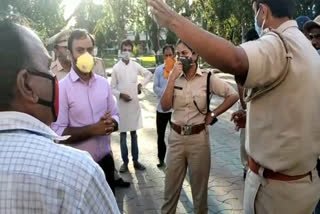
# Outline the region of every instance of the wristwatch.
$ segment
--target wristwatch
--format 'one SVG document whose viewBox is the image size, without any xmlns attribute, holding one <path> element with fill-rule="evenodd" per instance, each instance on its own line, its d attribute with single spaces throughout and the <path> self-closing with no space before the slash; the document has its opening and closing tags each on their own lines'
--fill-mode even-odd
<svg viewBox="0 0 320 214">
<path fill-rule="evenodd" d="M 210 115 L 212 116 L 210 117 L 215 117 L 215 113 L 213 112 L 212 111 Z"/>
<path fill-rule="evenodd" d="M 215 116 L 215 113 L 214 112 L 210 112 L 212 113 L 210 114 L 213 119 L 211 123 L 210 124 L 211 126 L 217 122 L 218 122 L 218 120 Z"/>
</svg>

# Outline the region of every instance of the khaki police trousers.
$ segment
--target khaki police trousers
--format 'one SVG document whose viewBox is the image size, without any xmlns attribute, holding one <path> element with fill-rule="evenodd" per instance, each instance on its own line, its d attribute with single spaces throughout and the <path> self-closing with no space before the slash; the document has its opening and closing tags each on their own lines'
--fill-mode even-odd
<svg viewBox="0 0 320 214">
<path fill-rule="evenodd" d="M 185 176 L 188 168 L 192 193 L 193 201 L 196 214 L 204 214 L 208 212 L 207 196 L 208 192 L 208 183 L 210 168 L 210 156 L 209 135 L 207 129 L 202 131 L 200 134 L 185 136 L 180 135 L 171 129 L 168 140 L 167 157 L 167 166 L 165 180 L 165 184 L 164 203 L 162 207 L 162 214 L 175 214 L 180 194 Z"/>
<path fill-rule="evenodd" d="M 312 176 L 307 176 L 299 180 L 293 181 L 282 181 L 266 179 L 249 170 L 245 183 L 244 204 L 244 214 L 312 214 L 320 198 L 320 184 L 319 177 L 316 170 L 312 170 Z"/>
</svg>

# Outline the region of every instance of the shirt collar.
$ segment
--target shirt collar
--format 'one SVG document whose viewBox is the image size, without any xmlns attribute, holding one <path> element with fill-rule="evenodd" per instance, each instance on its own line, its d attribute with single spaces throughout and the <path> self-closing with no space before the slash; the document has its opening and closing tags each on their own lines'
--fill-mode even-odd
<svg viewBox="0 0 320 214">
<path fill-rule="evenodd" d="M 80 78 L 78 74 L 74 71 L 73 66 L 70 71 L 70 77 L 72 81 L 72 82 L 76 82 L 76 81 L 80 80 Z M 90 82 L 96 79 L 96 76 L 94 72 L 92 70 L 91 75 L 91 77 Z"/>
<path fill-rule="evenodd" d="M 288 29 L 289 28 L 294 27 L 298 28 L 297 22 L 293 20 L 288 20 L 290 21 L 287 21 L 280 25 L 276 30 L 277 31 L 281 33 L 282 33 Z"/>
<path fill-rule="evenodd" d="M 45 136 L 53 140 L 61 141 L 65 140 L 69 138 L 69 136 L 58 136 L 51 128 L 34 117 L 30 115 L 21 112 L 11 111 L 3 111 L 5 112 L 0 112 L 0 131 L 20 130 L 24 130 L 39 134 L 40 135 Z"/>
<path fill-rule="evenodd" d="M 200 68 L 199 66 L 196 71 L 196 75 L 202 76 L 203 74 L 203 73 Z M 182 72 L 179 77 L 182 78 L 180 77 L 185 76 L 184 72 Z"/>
<path fill-rule="evenodd" d="M 122 59 L 120 59 L 120 63 L 122 63 L 122 65 L 128 66 L 131 62 L 132 59 L 129 60 L 128 64 L 125 63 L 125 61 L 124 63 Z"/>
</svg>

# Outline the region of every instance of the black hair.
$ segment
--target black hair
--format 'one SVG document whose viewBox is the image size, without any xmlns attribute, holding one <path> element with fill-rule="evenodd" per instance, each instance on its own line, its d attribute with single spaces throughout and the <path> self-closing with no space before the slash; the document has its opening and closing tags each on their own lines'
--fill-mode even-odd
<svg viewBox="0 0 320 214">
<path fill-rule="evenodd" d="M 249 41 L 253 41 L 259 39 L 259 36 L 255 29 L 250 29 L 247 33 L 245 37 L 245 41 L 247 42 Z"/>
<path fill-rule="evenodd" d="M 128 39 L 122 41 L 120 47 L 122 52 L 123 45 L 124 46 L 131 46 L 132 49 L 132 51 L 134 46 L 132 41 Z"/>
<path fill-rule="evenodd" d="M 293 0 L 252 0 L 252 5 L 255 1 L 256 2 L 257 10 L 258 10 L 260 6 L 258 5 L 263 4 L 267 4 L 270 9 L 273 15 L 274 16 L 280 18 L 287 17 L 291 18 L 294 16 L 295 10 L 295 1 Z"/>
<path fill-rule="evenodd" d="M 9 108 L 12 101 L 15 96 L 16 80 L 18 72 L 22 70 L 26 65 L 27 62 L 30 57 L 26 49 L 27 49 L 22 38 L 21 32 L 23 32 L 20 25 L 16 24 L 9 20 L 2 20 L 0 23 L 0 57 L 1 61 L 0 66 L 0 110 L 6 110 Z"/>
<path fill-rule="evenodd" d="M 179 44 L 183 44 L 184 45 L 193 53 L 194 53 L 193 49 L 186 43 L 182 40 L 180 39 L 178 40 L 176 45 L 178 46 Z"/>
<path fill-rule="evenodd" d="M 175 53 L 175 49 L 173 45 L 169 44 L 166 44 L 163 48 L 163 55 L 165 51 L 165 50 L 170 49 L 171 49 L 173 54 Z"/>
<path fill-rule="evenodd" d="M 84 39 L 88 36 L 90 39 L 94 47 L 95 46 L 95 42 L 94 39 L 91 34 L 89 34 L 87 30 L 83 29 L 77 29 L 73 31 L 72 31 L 68 39 L 68 48 L 71 53 L 72 53 L 73 43 L 74 40 L 76 40 Z"/>
</svg>

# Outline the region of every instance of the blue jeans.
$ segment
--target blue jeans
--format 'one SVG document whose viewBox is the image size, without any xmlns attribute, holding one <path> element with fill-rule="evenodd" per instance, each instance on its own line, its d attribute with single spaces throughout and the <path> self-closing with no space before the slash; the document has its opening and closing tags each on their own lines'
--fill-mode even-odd
<svg viewBox="0 0 320 214">
<path fill-rule="evenodd" d="M 127 135 L 127 133 L 125 132 L 121 132 L 120 135 L 120 143 L 121 153 L 122 159 L 125 164 L 128 164 L 129 161 L 128 156 L 127 139 L 126 141 Z M 132 158 L 133 162 L 139 161 L 138 160 L 138 153 L 139 153 L 137 141 L 137 135 L 136 131 L 132 131 L 130 132 L 131 138 L 131 148 Z"/>
</svg>

